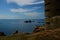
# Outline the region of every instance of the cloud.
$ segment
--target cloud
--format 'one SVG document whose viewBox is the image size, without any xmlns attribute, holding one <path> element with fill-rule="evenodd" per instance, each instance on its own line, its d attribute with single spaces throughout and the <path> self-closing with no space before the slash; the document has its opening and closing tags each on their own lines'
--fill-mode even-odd
<svg viewBox="0 0 60 40">
<path fill-rule="evenodd" d="M 10 9 L 11 12 L 14 12 L 23 13 L 23 15 L 33 18 L 35 18 L 39 16 L 41 16 L 39 15 L 43 13 L 39 13 L 32 10 L 36 10 L 42 7 L 34 7 L 30 9 L 18 8 L 20 9 Z M 33 12 L 30 12 L 31 11 Z"/>
<path fill-rule="evenodd" d="M 43 13 L 34 12 L 30 12 L 28 13 L 24 13 L 24 15 L 33 19 L 37 19 L 44 18 L 44 17 Z"/>
<path fill-rule="evenodd" d="M 21 8 L 17 9 L 10 9 L 11 12 L 17 12 L 22 13 L 23 12 L 27 12 L 29 10 L 25 10 Z"/>
<path fill-rule="evenodd" d="M 34 11 L 32 12 L 29 11 L 36 10 L 38 8 L 36 7 L 35 7 L 32 9 L 27 10 L 22 8 L 18 9 L 11 9 L 11 12 L 15 12 L 22 13 L 26 16 L 32 17 L 36 17 L 40 14 L 42 14 Z M 37 7 L 40 8 L 42 7 Z"/>
<path fill-rule="evenodd" d="M 15 15 L 5 15 L 7 14 L 3 15 L 5 14 L 0 14 L 0 19 L 17 19 L 17 16 Z"/>
<path fill-rule="evenodd" d="M 40 7 L 34 7 L 35 9 L 38 8 L 42 8 Z"/>
<path fill-rule="evenodd" d="M 42 7 L 34 7 L 30 9 L 25 9 L 21 8 L 17 9 L 10 9 L 11 12 L 17 12 L 21 13 L 28 12 L 39 9 L 40 8 Z"/>
<path fill-rule="evenodd" d="M 11 9 L 12 12 L 17 12 L 22 13 L 27 16 L 33 17 L 38 16 L 38 13 L 36 12 L 27 12 L 32 10 L 25 10 L 21 8 L 22 9 Z"/>
<path fill-rule="evenodd" d="M 28 13 L 24 13 L 24 15 L 32 17 L 36 17 L 40 14 L 36 12 L 30 12 Z"/>
<path fill-rule="evenodd" d="M 18 15 L 19 13 L 22 13 L 23 16 L 25 15 L 28 18 L 29 17 L 29 18 L 35 18 L 41 15 L 40 14 L 42 15 L 43 14 L 38 12 L 39 9 L 40 9 L 41 7 L 38 6 L 32 6 L 30 8 L 24 7 L 24 6 L 27 6 L 27 5 L 35 5 L 35 4 L 41 4 L 45 2 L 43 0 L 41 1 L 41 0 L 37 1 L 37 0 L 7 0 L 7 3 L 13 3 L 13 2 L 20 6 L 20 8 L 16 9 L 15 8 L 10 9 L 11 12 L 18 12 Z M 24 9 L 24 8 L 26 8 Z M 24 7 L 24 8 L 23 7 Z M 32 8 L 31 8 L 32 7 Z M 37 11 L 36 10 L 37 10 Z"/>
<path fill-rule="evenodd" d="M 37 0 L 7 0 L 7 3 L 11 3 L 14 2 L 18 4 L 19 6 L 30 5 L 35 4 L 39 4 L 44 3 L 44 1 L 34 2 Z"/>
</svg>

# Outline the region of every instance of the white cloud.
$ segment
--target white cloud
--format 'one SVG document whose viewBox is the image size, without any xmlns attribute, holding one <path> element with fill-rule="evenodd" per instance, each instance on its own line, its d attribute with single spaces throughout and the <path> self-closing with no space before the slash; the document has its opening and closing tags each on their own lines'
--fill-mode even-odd
<svg viewBox="0 0 60 40">
<path fill-rule="evenodd" d="M 37 12 L 27 12 L 30 11 L 30 10 L 18 9 L 11 9 L 11 12 L 15 12 L 24 13 L 24 15 L 29 16 L 37 16 Z M 25 14 L 25 12 L 26 12 L 26 13 Z"/>
<path fill-rule="evenodd" d="M 17 12 L 22 13 L 32 11 L 40 8 L 42 7 L 34 7 L 30 9 L 25 9 L 21 8 L 17 9 L 10 9 L 11 12 Z"/>
<path fill-rule="evenodd" d="M 37 19 L 44 18 L 44 17 L 43 13 L 34 12 L 30 12 L 28 13 L 24 13 L 24 15 L 33 19 Z"/>
<path fill-rule="evenodd" d="M 32 9 L 38 9 L 42 7 L 40 7 L 35 7 Z"/>
<path fill-rule="evenodd" d="M 17 16 L 15 15 L 5 15 L 7 14 L 3 15 L 5 14 L 0 14 L 0 19 L 17 19 Z"/>
<path fill-rule="evenodd" d="M 14 2 L 21 6 L 27 5 L 38 4 L 44 3 L 44 1 L 34 2 L 37 0 L 7 0 L 7 4 L 8 3 Z"/>
<path fill-rule="evenodd" d="M 36 10 L 42 7 L 34 7 L 30 9 L 18 8 L 20 9 L 14 9 L 14 8 L 9 10 L 12 12 L 17 12 L 22 13 L 26 16 L 34 18 L 40 15 L 42 13 L 34 12 L 30 12 Z M 36 2 L 36 0 L 7 0 L 7 3 L 11 3 L 14 2 L 18 4 L 18 5 L 22 7 L 23 6 L 27 5 L 40 4 L 45 2 L 43 1 Z"/>
<path fill-rule="evenodd" d="M 25 16 L 36 17 L 41 13 L 35 12 L 29 12 L 27 11 L 31 11 L 35 9 L 30 10 L 32 9 L 28 10 L 26 10 L 21 8 L 19 9 L 11 9 L 11 12 L 16 12 L 23 13 Z M 33 7 L 36 8 L 38 7 Z"/>
<path fill-rule="evenodd" d="M 25 10 L 21 8 L 17 9 L 10 9 L 11 12 L 18 12 L 22 13 L 23 12 L 27 12 L 29 10 Z"/>
<path fill-rule="evenodd" d="M 13 12 L 17 12 L 22 13 L 26 16 L 31 17 L 33 18 L 34 16 L 34 18 L 38 16 L 40 16 L 38 15 L 42 13 L 35 12 L 31 12 L 29 11 L 35 10 L 40 8 L 42 7 L 35 7 L 31 9 L 26 10 L 28 9 L 18 8 L 20 9 L 12 9 L 9 11 Z"/>
<path fill-rule="evenodd" d="M 36 12 L 30 12 L 28 13 L 24 13 L 24 15 L 32 17 L 36 17 L 40 14 Z"/>
</svg>

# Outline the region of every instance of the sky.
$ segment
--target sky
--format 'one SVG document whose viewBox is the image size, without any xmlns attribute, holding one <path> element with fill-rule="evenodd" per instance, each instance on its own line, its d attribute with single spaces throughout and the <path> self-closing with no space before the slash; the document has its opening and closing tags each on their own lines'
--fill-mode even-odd
<svg viewBox="0 0 60 40">
<path fill-rule="evenodd" d="M 0 19 L 44 19 L 44 0 L 0 0 Z"/>
</svg>

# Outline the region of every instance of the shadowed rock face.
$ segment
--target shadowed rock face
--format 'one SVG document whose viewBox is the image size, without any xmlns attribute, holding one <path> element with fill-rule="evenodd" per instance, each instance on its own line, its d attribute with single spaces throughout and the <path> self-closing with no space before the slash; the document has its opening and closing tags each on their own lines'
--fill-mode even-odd
<svg viewBox="0 0 60 40">
<path fill-rule="evenodd" d="M 46 26 L 48 26 L 47 29 L 56 29 L 56 28 L 60 28 L 60 5 L 59 5 L 60 4 L 60 0 L 45 0 L 45 15 L 47 18 L 45 20 L 46 21 Z M 47 23 L 48 21 L 49 23 Z M 48 25 L 47 24 L 48 24 Z"/>
<path fill-rule="evenodd" d="M 60 16 L 54 16 L 56 17 L 52 17 L 50 20 L 51 24 L 50 22 L 50 26 L 56 29 L 56 28 L 60 28 Z"/>
<path fill-rule="evenodd" d="M 50 18 L 49 22 L 51 23 L 45 26 L 49 26 L 47 28 L 48 30 L 53 29 L 55 29 L 60 28 L 60 16 L 57 16 Z"/>
<path fill-rule="evenodd" d="M 59 3 L 60 5 L 60 0 L 45 0 L 45 12 L 46 16 L 50 17 L 59 16 L 60 16 L 60 7 Z"/>
<path fill-rule="evenodd" d="M 3 33 L 5 32 L 0 32 L 0 36 L 7 36 Z"/>
</svg>

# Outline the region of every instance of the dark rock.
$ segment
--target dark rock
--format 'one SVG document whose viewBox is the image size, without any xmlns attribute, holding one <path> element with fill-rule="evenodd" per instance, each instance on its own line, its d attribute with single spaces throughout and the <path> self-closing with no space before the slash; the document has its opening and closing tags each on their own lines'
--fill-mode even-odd
<svg viewBox="0 0 60 40">
<path fill-rule="evenodd" d="M 7 36 L 3 33 L 5 32 L 0 32 L 0 36 Z"/>
<path fill-rule="evenodd" d="M 47 30 L 43 27 L 38 26 L 34 28 L 33 33 L 42 32 L 40 31 L 44 31 Z"/>
<path fill-rule="evenodd" d="M 26 33 L 24 34 L 29 35 L 31 33 Z"/>
<path fill-rule="evenodd" d="M 17 29 L 16 32 L 12 33 L 14 34 L 18 34 L 19 33 Z"/>
</svg>

